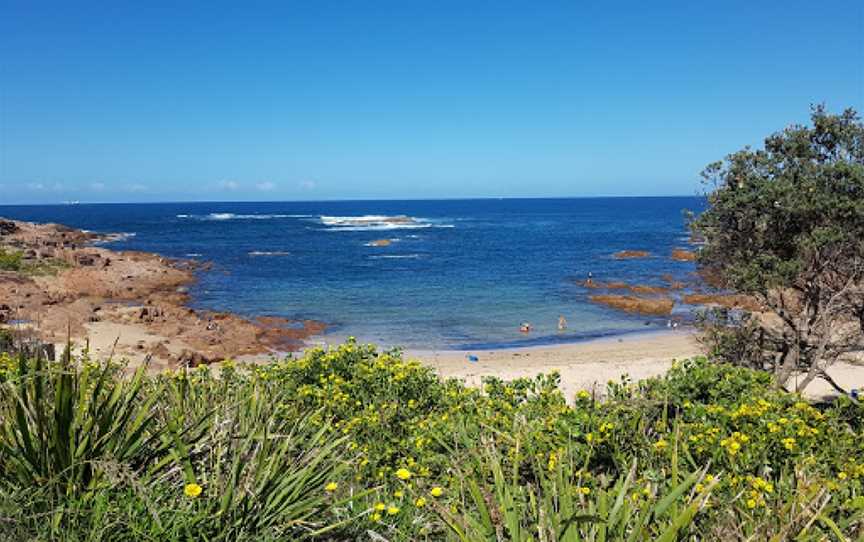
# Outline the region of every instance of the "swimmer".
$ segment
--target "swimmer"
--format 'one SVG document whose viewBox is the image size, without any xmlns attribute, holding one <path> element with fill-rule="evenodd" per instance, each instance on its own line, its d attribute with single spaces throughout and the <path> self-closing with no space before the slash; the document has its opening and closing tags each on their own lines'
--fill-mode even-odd
<svg viewBox="0 0 864 542">
<path fill-rule="evenodd" d="M 558 322 L 558 330 L 560 331 L 564 331 L 567 327 L 567 322 L 566 318 L 562 315 L 559 315 Z"/>
</svg>

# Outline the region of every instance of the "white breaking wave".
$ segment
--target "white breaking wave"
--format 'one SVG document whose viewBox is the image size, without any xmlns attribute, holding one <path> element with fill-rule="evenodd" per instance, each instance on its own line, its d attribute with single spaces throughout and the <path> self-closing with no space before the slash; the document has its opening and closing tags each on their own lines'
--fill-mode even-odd
<svg viewBox="0 0 864 542">
<path fill-rule="evenodd" d="M 328 231 L 378 231 L 400 229 L 439 228 L 452 228 L 454 225 L 422 218 L 411 217 L 404 215 L 389 216 L 383 215 L 341 216 L 331 216 L 321 215 L 320 220 L 323 225 L 328 226 Z"/>
<path fill-rule="evenodd" d="M 94 245 L 98 245 L 110 243 L 123 241 L 127 240 L 136 236 L 137 234 L 133 232 L 119 232 L 106 234 L 99 240 L 93 242 Z M 86 229 L 81 231 L 87 231 Z"/>
<path fill-rule="evenodd" d="M 284 251 L 252 251 L 247 253 L 250 256 L 285 256 L 290 255 L 290 252 Z"/>
<path fill-rule="evenodd" d="M 376 255 L 368 256 L 369 259 L 418 259 L 422 256 L 419 254 L 407 254 L 405 255 Z"/>
<path fill-rule="evenodd" d="M 207 215 L 198 215 L 178 214 L 175 218 L 200 220 L 207 221 L 246 220 L 264 220 L 273 219 L 296 218 L 314 218 L 314 215 L 284 214 L 246 214 L 224 213 L 211 213 Z"/>
</svg>

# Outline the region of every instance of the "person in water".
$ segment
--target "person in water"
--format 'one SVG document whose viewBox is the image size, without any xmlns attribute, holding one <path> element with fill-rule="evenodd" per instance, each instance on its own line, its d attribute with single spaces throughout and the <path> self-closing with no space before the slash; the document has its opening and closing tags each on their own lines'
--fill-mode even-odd
<svg viewBox="0 0 864 542">
<path fill-rule="evenodd" d="M 566 318 L 562 315 L 559 315 L 558 322 L 558 330 L 560 331 L 564 331 L 567 327 L 567 322 Z"/>
<path fill-rule="evenodd" d="M 529 333 L 532 329 L 532 325 L 528 322 L 522 322 L 520 326 L 520 331 L 524 333 Z"/>
<path fill-rule="evenodd" d="M 593 282 L 593 273 L 590 271 L 589 270 L 587 277 L 586 283 L 588 284 L 592 284 Z"/>
</svg>

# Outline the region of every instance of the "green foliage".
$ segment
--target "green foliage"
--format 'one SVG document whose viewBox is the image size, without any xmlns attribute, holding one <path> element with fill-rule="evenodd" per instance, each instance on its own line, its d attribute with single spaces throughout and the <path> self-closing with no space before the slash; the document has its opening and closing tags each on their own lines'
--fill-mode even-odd
<svg viewBox="0 0 864 542">
<path fill-rule="evenodd" d="M 11 251 L 0 248 L 0 271 L 10 271 L 31 276 L 55 275 L 60 271 L 71 266 L 68 263 L 60 259 L 50 258 L 41 259 L 32 263 L 24 262 L 22 251 Z"/>
<path fill-rule="evenodd" d="M 0 417 L 0 451 L 2 455 L 5 482 L 23 486 L 34 486 L 47 483 L 61 496 L 75 495 L 99 485 L 103 475 L 103 462 L 112 461 L 134 470 L 150 465 L 160 465 L 160 459 L 166 456 L 169 446 L 162 441 L 164 430 L 153 431 L 150 411 L 158 394 L 139 401 L 145 370 L 140 368 L 130 380 L 116 378 L 114 367 L 89 365 L 79 370 L 64 363 L 57 367 L 49 367 L 40 359 L 32 361 L 22 358 L 18 360 L 17 371 L 0 386 L 2 413 Z"/>
<path fill-rule="evenodd" d="M 330 435 L 329 426 L 311 428 L 308 413 L 296 412 L 288 422 L 275 415 L 276 406 L 264 382 L 257 379 L 235 380 L 226 385 L 235 393 L 221 397 L 217 388 L 205 390 L 202 381 L 195 389 L 206 401 L 190 409 L 188 379 L 148 378 L 143 367 L 130 376 L 113 363 L 95 364 L 84 358 L 77 366 L 67 362 L 57 365 L 0 355 L 0 516 L 0 539 L 91 540 L 165 539 L 172 540 L 225 540 L 298 539 L 338 528 L 340 520 L 321 521 L 322 512 L 334 504 L 322 489 L 326 482 L 342 476 L 348 464 L 341 460 L 342 441 Z"/>
<path fill-rule="evenodd" d="M 680 533 L 688 530 L 696 514 L 705 508 L 716 480 L 704 485 L 706 472 L 696 472 L 679 481 L 678 472 L 658 484 L 636 487 L 637 465 L 635 460 L 627 473 L 622 473 L 615 482 L 607 482 L 603 474 L 597 481 L 590 481 L 591 472 L 579 470 L 581 466 L 559 461 L 548 465 L 532 461 L 529 477 L 533 482 L 525 484 L 525 473 L 514 466 L 508 469 L 505 465 L 511 462 L 490 442 L 464 466 L 456 467 L 463 472 L 460 498 L 469 504 L 461 513 L 440 508 L 439 512 L 453 540 L 464 541 L 500 540 L 527 541 L 536 539 L 566 542 L 609 540 L 642 540 L 650 538 L 661 540 L 677 540 Z M 690 491 L 699 482 L 699 491 Z"/>
<path fill-rule="evenodd" d="M 8 251 L 0 248 L 0 271 L 20 271 L 22 267 L 22 253 L 19 251 Z"/>
<path fill-rule="evenodd" d="M 765 293 L 776 287 L 806 287 L 807 280 L 827 269 L 842 273 L 844 260 L 864 257 L 864 127 L 854 111 L 848 110 L 839 115 L 828 114 L 823 107 L 815 107 L 811 116 L 813 127 L 792 126 L 767 138 L 763 150 L 746 148 L 727 157 L 725 161 L 711 164 L 702 175 L 715 186 L 709 196 L 710 207 L 693 222 L 694 230 L 707 242 L 700 253 L 700 263 L 714 271 L 729 288 L 748 293 Z"/>
<path fill-rule="evenodd" d="M 226 361 L 218 371 L 204 367 L 148 376 L 82 360 L 76 365 L 45 366 L 0 355 L 2 426 L 0 433 L 0 539 L 103 540 L 148 539 L 171 540 L 530 540 L 569 541 L 583 540 L 784 539 L 817 540 L 861 536 L 864 519 L 864 410 L 846 399 L 821 410 L 773 387 L 767 374 L 701 360 L 678 363 L 664 378 L 610 384 L 606 401 L 581 392 L 568 404 L 557 388 L 557 375 L 505 382 L 489 379 L 481 389 L 438 379 L 430 368 L 352 341 L 335 349 L 312 349 L 301 358 L 245 367 Z M 25 431 L 38 446 L 23 444 Z"/>
<path fill-rule="evenodd" d="M 708 167 L 702 174 L 714 187 L 708 195 L 709 208 L 691 223 L 695 234 L 706 241 L 698 256 L 702 272 L 718 285 L 754 296 L 768 316 L 737 322 L 711 320 L 704 339 L 711 350 L 730 360 L 773 372 L 778 385 L 786 385 L 795 373 L 805 373 L 796 388 L 800 392 L 816 377 L 833 383 L 825 369 L 842 357 L 864 347 L 864 125 L 852 109 L 833 116 L 820 106 L 812 109 L 812 127 L 792 126 L 765 139 L 764 149 L 745 148 Z"/>
</svg>

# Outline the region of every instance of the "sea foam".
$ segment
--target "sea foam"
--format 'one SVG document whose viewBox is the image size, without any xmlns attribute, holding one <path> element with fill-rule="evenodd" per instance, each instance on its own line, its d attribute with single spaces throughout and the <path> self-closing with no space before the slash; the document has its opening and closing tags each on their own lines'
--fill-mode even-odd
<svg viewBox="0 0 864 542">
<path fill-rule="evenodd" d="M 400 229 L 443 228 L 451 228 L 455 226 L 450 224 L 423 218 L 412 217 L 404 215 L 389 216 L 383 215 L 339 216 L 331 216 L 321 215 L 320 220 L 323 225 L 328 227 L 328 231 L 376 231 Z"/>
<path fill-rule="evenodd" d="M 263 220 L 293 218 L 314 218 L 314 215 L 282 214 L 246 214 L 224 213 L 212 213 L 205 215 L 176 214 L 176 218 L 185 219 L 190 219 L 206 221 L 250 220 Z"/>
<path fill-rule="evenodd" d="M 251 251 L 246 254 L 253 257 L 262 256 L 286 256 L 290 255 L 290 252 L 284 251 Z"/>
</svg>

